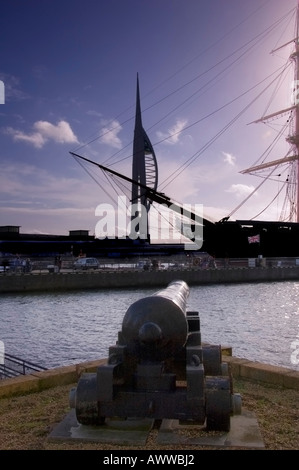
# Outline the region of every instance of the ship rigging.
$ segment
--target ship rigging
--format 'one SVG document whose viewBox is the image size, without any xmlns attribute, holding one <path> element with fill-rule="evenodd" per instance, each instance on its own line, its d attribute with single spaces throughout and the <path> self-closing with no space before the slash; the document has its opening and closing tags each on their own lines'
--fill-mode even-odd
<svg viewBox="0 0 299 470">
<path fill-rule="evenodd" d="M 290 130 L 286 140 L 291 147 L 284 157 L 275 159 L 270 162 L 266 161 L 269 152 L 264 153 L 261 157 L 262 161 L 257 161 L 250 167 L 239 173 L 261 176 L 262 181 L 242 203 L 218 222 L 212 222 L 209 217 L 199 216 L 191 210 L 186 216 L 192 221 L 193 233 L 195 224 L 202 226 L 204 231 L 202 249 L 218 256 L 243 257 L 260 255 L 269 256 L 299 256 L 297 245 L 299 231 L 299 112 L 299 45 L 298 41 L 299 3 L 296 10 L 296 31 L 295 38 L 282 46 L 273 50 L 273 53 L 290 44 L 295 44 L 295 50 L 290 57 L 295 66 L 293 93 L 293 104 L 282 110 L 265 115 L 253 123 L 264 122 L 275 119 L 279 116 L 287 116 L 287 121 L 275 140 L 282 136 L 288 126 Z M 145 210 L 147 216 L 153 203 L 166 206 L 181 216 L 182 212 L 182 204 L 176 202 L 158 189 L 158 165 L 154 149 L 147 134 L 142 125 L 138 75 L 137 77 L 137 92 L 132 164 L 132 178 L 127 177 L 116 171 L 83 156 L 76 152 L 69 152 L 78 161 L 85 162 L 96 166 L 112 177 L 126 182 L 131 185 L 131 202 L 140 204 L 140 211 Z M 285 181 L 277 193 L 267 207 L 286 189 L 286 197 L 280 219 L 267 221 L 256 220 L 262 212 L 249 219 L 243 219 L 231 220 L 231 216 L 267 181 L 278 178 L 285 174 Z M 188 167 L 208 148 L 208 144 L 191 157 L 174 172 L 168 175 L 162 186 L 163 191 L 167 184 Z M 140 238 L 150 240 L 149 233 L 142 228 L 142 224 L 137 224 L 135 228 Z M 253 248 L 248 242 L 252 236 L 259 240 L 258 246 Z M 215 138 L 222 134 L 242 113 L 240 112 Z M 284 169 L 277 175 L 281 165 Z"/>
<path fill-rule="evenodd" d="M 266 180 L 282 167 L 286 168 L 286 178 L 282 187 L 274 199 L 286 188 L 283 208 L 280 216 L 280 220 L 289 222 L 293 221 L 299 223 L 299 41 L 299 2 L 296 11 L 296 17 L 295 38 L 291 40 L 279 47 L 272 50 L 271 53 L 273 54 L 291 44 L 294 45 L 294 50 L 288 59 L 294 64 L 294 80 L 292 85 L 291 96 L 292 106 L 263 116 L 252 123 L 263 123 L 270 122 L 282 116 L 287 116 L 287 121 L 285 124 L 285 128 L 289 129 L 289 133 L 285 139 L 289 144 L 289 149 L 287 153 L 284 157 L 270 161 L 263 161 L 248 168 L 240 172 L 243 174 L 260 175 L 266 170 L 271 169 L 269 173 L 263 178 Z M 280 177 L 281 173 L 276 176 Z"/>
</svg>

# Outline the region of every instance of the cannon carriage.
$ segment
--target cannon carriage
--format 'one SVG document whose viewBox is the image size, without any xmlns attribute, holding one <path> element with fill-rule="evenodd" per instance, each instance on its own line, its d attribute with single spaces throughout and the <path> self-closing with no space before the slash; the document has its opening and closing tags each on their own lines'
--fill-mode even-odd
<svg viewBox="0 0 299 470">
<path fill-rule="evenodd" d="M 229 431 L 231 415 L 241 413 L 241 400 L 239 395 L 233 393 L 232 378 L 227 364 L 222 362 L 222 351 L 220 345 L 202 345 L 199 313 L 187 311 L 187 300 L 189 293 L 189 286 L 183 281 L 174 281 L 164 289 L 137 301 L 130 306 L 123 318 L 122 327 L 115 345 L 110 347 L 107 362 L 99 367 L 95 373 L 83 373 L 76 387 L 70 391 L 70 406 L 75 409 L 78 422 L 85 425 L 101 425 L 105 423 L 106 418 L 152 418 L 157 420 L 175 419 L 201 425 L 206 424 L 207 430 Z"/>
</svg>

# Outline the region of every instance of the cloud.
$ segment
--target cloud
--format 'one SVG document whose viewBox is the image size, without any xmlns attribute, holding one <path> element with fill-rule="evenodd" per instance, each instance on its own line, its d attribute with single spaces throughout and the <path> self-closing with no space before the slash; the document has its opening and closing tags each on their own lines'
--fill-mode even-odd
<svg viewBox="0 0 299 470">
<path fill-rule="evenodd" d="M 232 166 L 235 166 L 236 157 L 235 157 L 231 154 L 226 152 L 222 152 L 225 158 L 224 157 L 224 162 L 225 162 Z"/>
<path fill-rule="evenodd" d="M 250 185 L 240 184 L 232 184 L 229 189 L 226 190 L 226 192 L 235 194 L 238 197 L 245 197 L 247 196 L 254 191 L 255 187 Z"/>
<path fill-rule="evenodd" d="M 22 233 L 30 233 L 37 232 L 62 234 L 74 229 L 88 229 L 93 234 L 98 219 L 95 215 L 95 208 L 104 201 L 108 203 L 112 202 L 107 195 L 99 191 L 97 187 L 90 186 L 90 190 L 86 190 L 90 182 L 90 177 L 84 174 L 74 177 L 66 177 L 61 173 L 57 175 L 35 165 L 23 164 L 14 164 L 9 161 L 0 162 L 0 194 L 1 202 L 0 225 L 20 225 Z"/>
<path fill-rule="evenodd" d="M 51 140 L 57 143 L 78 143 L 78 140 L 76 136 L 73 132 L 68 122 L 61 120 L 55 125 L 47 121 L 36 121 L 33 126 L 34 132 L 27 134 L 19 130 L 11 128 L 6 128 L 6 133 L 11 135 L 15 141 L 23 141 L 31 144 L 37 148 L 42 148 L 47 142 Z"/>
<path fill-rule="evenodd" d="M 118 134 L 122 129 L 122 127 L 118 121 L 113 121 L 109 122 L 109 127 L 107 122 L 102 123 L 104 127 L 102 128 L 100 141 L 103 143 L 118 149 L 122 149 L 122 143 L 119 137 L 118 138 Z"/>
<path fill-rule="evenodd" d="M 172 145 L 178 143 L 181 133 L 186 126 L 188 122 L 187 120 L 178 120 L 175 125 L 170 128 L 167 133 L 160 132 L 157 132 L 157 137 L 162 140 L 166 140 L 164 142 Z"/>
<path fill-rule="evenodd" d="M 93 110 L 88 110 L 86 113 L 86 114 L 91 116 L 102 117 L 102 114 L 100 112 Z"/>
<path fill-rule="evenodd" d="M 24 141 L 30 143 L 35 147 L 38 148 L 42 148 L 45 143 L 45 138 L 44 140 L 43 136 L 38 133 L 33 133 L 29 135 L 27 135 L 21 131 L 13 129 L 14 128 L 6 128 L 5 132 L 10 135 L 12 135 L 14 140 L 17 141 Z"/>
</svg>

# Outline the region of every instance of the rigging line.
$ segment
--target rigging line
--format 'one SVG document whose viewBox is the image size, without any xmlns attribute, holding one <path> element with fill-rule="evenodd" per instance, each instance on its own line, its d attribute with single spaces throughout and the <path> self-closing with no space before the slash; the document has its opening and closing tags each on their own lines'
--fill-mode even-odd
<svg viewBox="0 0 299 470">
<path fill-rule="evenodd" d="M 101 169 L 106 179 L 110 185 L 112 189 L 113 189 L 117 196 L 119 196 L 119 194 L 118 192 L 112 183 L 112 182 L 121 189 L 117 183 L 113 178 L 111 174 L 110 178 L 109 178 L 106 172 L 102 169 Z M 110 195 L 110 197 L 115 204 L 116 204 L 116 202 Z"/>
<path fill-rule="evenodd" d="M 102 171 L 104 174 L 107 180 L 117 195 L 118 196 L 120 195 L 118 191 L 116 190 L 115 186 L 126 195 L 125 193 L 128 192 L 130 193 L 130 188 L 129 188 L 124 184 L 120 178 L 115 175 L 110 174 L 108 175 L 102 168 Z M 129 204 L 130 200 L 130 197 L 128 197 L 128 203 L 126 200 L 126 209 L 129 210 L 130 208 Z M 112 199 L 115 204 L 119 204 L 116 201 Z"/>
<path fill-rule="evenodd" d="M 265 212 L 278 197 L 284 188 L 287 183 L 288 182 L 284 182 L 283 186 L 281 188 L 278 192 L 266 207 L 256 215 L 249 220 L 253 220 L 260 216 L 261 214 Z"/>
<path fill-rule="evenodd" d="M 208 142 L 198 151 L 189 158 L 185 163 L 180 166 L 163 181 L 164 185 L 161 189 L 164 189 L 175 179 L 201 155 L 211 144 L 215 142 L 217 138 L 225 132 L 244 112 L 248 110 L 251 105 L 260 98 L 260 96 L 264 93 L 267 88 L 265 88 L 241 111 L 230 121 L 227 124 L 224 128 L 220 131 Z M 267 79 L 264 79 L 257 85 L 248 90 L 241 95 L 225 105 L 224 105 L 217 110 L 213 112 L 189 126 L 180 131 L 181 132 L 187 128 L 191 127 L 201 121 L 211 116 L 228 105 L 235 101 L 241 96 L 243 96 L 253 89 L 261 83 Z M 272 84 L 276 79 L 276 78 L 270 83 Z"/>
<path fill-rule="evenodd" d="M 252 176 L 256 176 L 258 178 L 266 179 L 271 182 L 280 183 L 281 183 L 281 180 L 277 178 L 279 175 L 274 175 L 277 176 L 276 178 L 274 176 L 273 178 L 261 175 L 254 174 L 252 173 L 248 173 Z M 282 171 L 280 175 L 281 175 L 282 175 L 288 171 L 288 168 L 287 168 L 283 171 Z"/>
<path fill-rule="evenodd" d="M 255 15 L 258 11 L 268 4 L 271 0 L 266 0 L 266 1 L 243 20 L 241 21 L 236 25 L 228 32 L 222 36 L 214 42 L 208 47 L 206 48 L 197 55 L 174 73 L 164 80 L 158 85 L 145 95 L 145 97 L 151 95 L 154 91 L 162 86 L 173 78 L 195 61 L 205 54 L 211 49 L 216 46 L 219 47 L 219 43 L 223 43 L 221 42 L 228 36 L 230 36 L 233 31 L 239 28 L 242 24 L 247 22 L 250 18 L 250 17 Z"/>
<path fill-rule="evenodd" d="M 168 224 L 169 225 L 175 230 L 178 231 L 177 227 L 171 222 L 170 222 L 169 218 L 166 218 L 158 207 L 157 208 L 154 202 L 152 205 L 152 207 Z M 171 212 L 169 213 L 174 216 L 173 217 L 175 220 L 175 214 L 174 214 Z M 157 228 L 158 230 L 159 228 L 159 223 Z M 165 206 L 166 208 L 168 207 L 166 206 Z M 161 231 L 161 226 L 160 229 Z"/>
<path fill-rule="evenodd" d="M 220 77 L 235 64 L 251 50 L 256 44 L 253 44 L 250 48 L 246 50 L 233 61 L 220 71 L 208 82 L 204 84 L 197 90 L 189 96 L 178 105 L 170 111 L 154 124 L 150 127 L 148 128 L 150 129 L 154 127 L 170 115 L 189 101 L 195 96 L 206 88 L 205 92 L 206 91 L 212 88 L 218 82 Z M 229 104 L 233 102 L 232 100 Z M 222 62 L 219 62 L 217 65 Z M 241 94 L 239 97 L 242 96 Z M 162 142 L 157 142 L 159 143 L 158 144 Z M 153 145 L 157 145 L 157 143 L 156 144 Z"/>
<path fill-rule="evenodd" d="M 280 219 L 283 219 L 283 213 L 284 215 L 288 209 L 289 214 L 287 220 L 292 221 L 295 216 L 295 219 L 297 214 L 296 203 L 293 201 L 296 201 L 297 193 L 296 188 L 297 184 L 296 180 L 297 178 L 295 165 L 293 165 L 289 168 L 290 170 L 287 180 L 288 184 L 284 201 L 283 206 L 281 212 Z"/>
<path fill-rule="evenodd" d="M 253 38 L 248 41 L 244 44 L 236 49 L 218 62 L 189 81 L 179 87 L 165 97 L 160 99 L 155 103 L 149 107 L 145 109 L 145 111 L 151 108 L 179 91 L 185 87 L 209 72 L 219 65 L 224 62 L 231 57 L 248 45 L 255 40 L 260 41 L 264 40 L 265 36 L 267 36 L 271 31 L 275 29 L 277 25 L 281 23 L 281 21 L 287 17 L 289 13 L 288 13 L 280 19 L 276 21 L 262 32 L 258 34 Z M 218 43 L 219 45 L 219 40 Z"/>
<path fill-rule="evenodd" d="M 118 123 L 116 126 L 109 129 L 107 129 L 96 136 L 95 138 L 84 144 L 83 144 L 75 149 L 74 152 L 77 150 L 77 151 L 80 149 L 89 145 L 97 140 L 101 139 L 102 138 L 106 135 L 118 129 L 120 129 L 121 130 L 123 125 L 134 119 L 134 116 L 131 116 L 131 117 L 127 119 L 121 123 Z M 111 119 L 107 125 L 112 124 L 116 121 L 116 118 L 112 119 Z"/>
<path fill-rule="evenodd" d="M 129 202 L 132 202 L 130 198 L 131 197 L 130 193 L 130 189 L 127 187 L 125 185 L 122 181 L 115 176 L 114 175 L 110 175 L 110 176 L 114 183 L 119 189 L 119 190 L 123 192 L 125 196 L 127 196 L 126 192 L 129 193 L 129 196 L 125 198 L 129 200 L 128 201 L 126 204 L 126 208 L 129 209 Z M 118 196 L 120 195 L 118 192 Z"/>
<path fill-rule="evenodd" d="M 77 162 L 84 170 L 94 181 L 104 192 L 104 193 L 116 203 L 116 202 L 111 196 L 99 182 L 93 175 L 82 163 L 78 158 L 74 156 Z"/>
<path fill-rule="evenodd" d="M 281 137 L 288 126 L 288 122 L 287 121 L 278 133 L 272 142 L 261 156 L 253 166 L 256 166 L 259 161 L 261 160 L 261 163 L 264 163 L 271 152 L 274 148 L 276 144 L 280 141 Z M 289 152 L 288 150 L 287 155 Z"/>
<path fill-rule="evenodd" d="M 277 91 L 281 85 L 281 84 L 284 79 L 284 73 L 290 68 L 291 64 L 288 59 L 284 69 L 278 78 L 277 83 L 269 99 L 268 105 L 266 107 L 263 115 L 267 115 L 266 114 L 270 106 Z"/>
<path fill-rule="evenodd" d="M 180 134 L 189 129 L 195 125 L 210 117 L 236 101 L 248 93 L 253 90 L 273 75 L 275 72 L 272 73 L 259 82 L 255 85 L 236 97 L 220 107 L 205 116 L 185 127 L 179 131 L 168 135 L 164 138 L 157 141 L 153 144 L 153 148 L 154 147 L 166 141 L 175 136 Z M 113 163 L 113 165 L 119 164 L 121 162 L 127 159 L 132 157 L 132 153 L 131 155 L 125 157 Z M 164 118 L 160 119 L 158 123 L 160 122 L 175 110 L 181 106 L 181 104 L 165 115 Z M 278 68 L 276 72 L 280 71 L 279 74 L 284 73 L 280 69 L 286 66 L 281 66 L 283 67 Z M 269 86 L 280 76 L 278 75 L 270 84 Z M 269 87 L 267 86 L 261 93 L 263 93 Z M 171 175 L 163 181 L 165 182 Z M 180 169 L 180 166 L 174 173 Z M 127 145 L 132 145 L 132 142 L 129 144 Z M 189 98 L 184 101 L 185 103 Z"/>
<path fill-rule="evenodd" d="M 171 96 L 192 83 L 199 78 L 205 74 L 212 70 L 220 64 L 225 61 L 230 57 L 231 57 L 239 51 L 249 44 L 254 40 L 267 34 L 279 24 L 283 20 L 281 19 L 276 21 L 265 30 L 243 45 L 238 48 L 230 54 L 220 61 L 212 66 L 208 69 L 181 86 L 169 94 L 159 100 L 143 110 L 145 112 L 152 108 Z M 115 127 L 106 131 L 104 134 L 101 134 L 96 137 L 88 142 L 78 147 L 77 146 L 77 150 L 92 143 L 105 135 L 110 132 L 120 127 L 130 121 L 135 117 L 132 116 Z M 112 123 L 114 120 L 113 118 L 110 122 Z"/>
<path fill-rule="evenodd" d="M 232 100 L 231 100 L 215 110 L 205 116 L 185 127 L 179 131 L 168 136 L 155 143 L 154 145 L 157 145 L 163 142 L 176 135 L 181 133 L 197 124 L 210 117 L 222 110 L 236 101 L 254 89 L 274 74 L 272 72 L 271 74 L 262 80 L 257 84 L 250 88 L 246 91 L 242 93 Z M 267 90 L 268 86 L 256 97 L 258 98 Z M 269 84 L 271 85 L 277 78 L 277 77 Z M 252 104 L 255 100 L 254 100 L 250 103 Z"/>
<path fill-rule="evenodd" d="M 264 40 L 265 36 L 270 33 L 278 21 L 261 33 L 257 35 L 252 39 L 248 41 L 244 44 L 213 65 L 209 68 L 193 78 L 193 79 L 176 89 L 165 97 L 159 100 L 152 105 L 144 109 L 145 112 L 163 101 L 176 93 L 189 85 L 217 67 L 222 63 L 226 61 L 238 52 L 243 49 L 255 40 L 257 40 L 257 42 L 251 46 L 248 50 L 244 52 L 236 59 L 232 63 L 232 64 L 239 60 L 239 59 L 260 41 Z M 189 98 L 183 102 L 183 104 L 195 94 L 199 91 L 201 91 L 203 87 L 210 84 L 210 82 L 203 86 Z M 152 125 L 149 129 L 153 128 L 157 123 L 161 122 L 165 118 L 162 118 L 156 123 Z M 178 109 L 182 105 L 178 105 L 173 111 Z M 224 69 L 224 71 L 231 66 L 231 64 Z M 224 72 L 223 71 L 218 73 L 220 74 Z M 167 113 L 166 118 L 167 116 L 171 113 Z"/>
<path fill-rule="evenodd" d="M 293 124 L 294 118 L 293 114 L 293 110 L 291 110 L 284 124 L 275 123 L 275 122 L 273 124 L 274 118 L 276 118 L 275 120 L 276 121 L 280 118 L 279 117 L 278 115 L 274 116 L 272 121 L 271 124 L 268 120 L 264 121 L 259 121 L 261 122 L 272 130 L 276 133 L 282 133 L 287 130 L 286 129 L 287 127 L 290 128 Z M 278 125 L 282 130 L 282 132 L 278 130 Z M 282 118 L 283 114 L 287 114 L 282 112 L 281 115 Z M 289 133 L 292 131 L 288 131 Z"/>
<path fill-rule="evenodd" d="M 273 150 L 275 146 L 280 140 L 281 137 L 285 131 L 288 126 L 289 128 L 289 124 L 290 123 L 286 122 L 281 129 L 277 134 L 273 141 L 270 144 L 265 150 L 262 154 L 251 166 L 257 166 L 258 163 L 261 162 L 261 164 L 265 162 L 267 158 Z M 290 153 L 291 149 L 289 149 L 286 155 L 286 156 Z"/>
<path fill-rule="evenodd" d="M 105 135 L 105 134 L 100 133 L 100 136 L 97 131 L 97 133 L 93 133 L 92 135 L 96 135 L 98 136 L 89 141 L 84 143 L 73 150 L 73 152 L 75 152 L 82 148 L 83 148 L 91 143 L 92 143 Z M 133 108 L 133 105 L 131 105 L 128 107 L 113 118 L 109 121 L 107 125 L 118 119 L 118 118 L 129 110 Z M 133 117 L 129 118 L 119 125 L 125 124 L 134 118 Z M 110 132 L 109 130 L 108 133 Z"/>
<path fill-rule="evenodd" d="M 119 159 L 116 163 L 111 162 L 110 165 L 108 162 L 118 155 L 121 152 L 127 148 L 132 146 L 133 141 L 131 141 L 126 145 L 110 156 L 105 160 L 103 162 L 104 165 L 109 166 L 115 165 L 115 164 L 120 162 L 133 156 L 132 155 L 131 153 L 129 156 L 123 157 L 120 161 Z"/>
<path fill-rule="evenodd" d="M 112 167 L 112 165 L 117 165 L 122 162 L 130 158 L 132 158 L 133 155 L 131 154 L 115 162 L 110 164 L 111 165 L 105 165 L 109 167 L 109 166 Z M 132 145 L 132 142 L 129 144 Z"/>
<path fill-rule="evenodd" d="M 103 173 L 104 172 L 107 179 L 110 183 L 113 188 L 117 194 L 118 197 L 120 195 L 118 191 L 113 186 L 113 184 L 121 191 L 123 192 L 126 197 L 127 195 L 126 193 L 129 193 L 129 196 L 127 197 L 128 201 L 127 203 L 126 201 L 126 209 L 129 210 L 130 208 L 129 203 L 132 202 L 130 203 L 134 202 L 129 198 L 131 197 L 130 190 L 125 184 L 122 179 L 115 175 L 111 174 L 106 174 L 106 172 L 102 169 Z"/>
<path fill-rule="evenodd" d="M 210 85 L 208 89 L 213 86 L 210 82 L 203 85 L 200 89 L 195 92 L 181 103 L 170 111 L 163 117 L 149 128 L 150 129 L 154 127 L 192 98 L 198 93 L 203 90 L 206 86 Z M 214 68 L 243 48 L 249 44 L 255 39 L 262 35 L 266 36 L 267 30 L 254 38 L 249 41 L 235 51 L 203 73 L 197 76 L 198 79 L 201 76 Z M 186 127 L 175 133 L 169 135 L 163 139 L 154 143 L 154 146 L 158 145 L 163 142 L 169 140 L 170 138 L 183 132 L 201 121 L 201 120 L 211 116 L 211 113 L 205 117 Z M 254 43 L 250 48 L 245 51 L 230 64 L 217 74 L 213 79 L 214 81 L 220 76 L 235 63 L 242 57 L 252 49 L 257 43 Z M 233 100 L 232 100 L 222 107 L 221 107 L 214 111 L 214 113 L 218 112 L 226 106 L 232 103 L 236 100 L 243 96 L 268 78 L 273 75 L 274 72 L 253 87 Z M 280 78 L 287 68 L 285 65 L 280 68 L 284 68 L 280 73 Z M 130 157 L 125 157 L 121 160 L 114 163 L 116 164 Z M 189 84 L 196 79 L 197 78 L 193 79 L 183 86 L 185 86 Z M 271 82 L 269 86 L 275 81 L 278 77 Z M 259 39 L 259 40 L 263 39 L 263 36 Z M 159 101 L 153 105 L 154 107 Z M 181 87 L 174 92 L 178 91 Z M 149 106 L 146 110 L 150 109 Z"/>
<path fill-rule="evenodd" d="M 271 31 L 274 26 L 280 22 L 281 20 L 274 23 L 273 25 L 266 29 L 266 31 L 257 36 L 253 39 L 246 43 L 231 54 L 206 71 L 201 74 L 197 77 L 198 78 L 204 74 L 211 70 L 222 62 L 230 57 L 243 48 L 255 39 L 262 35 L 266 35 L 267 31 Z M 133 119 L 133 117 L 131 117 L 111 129 L 108 129 L 106 132 L 102 133 L 90 141 L 76 148 L 78 149 L 82 148 L 104 136 L 110 132 L 118 128 L 121 128 L 123 124 L 127 123 Z M 178 91 L 189 84 L 193 82 L 196 78 L 195 76 L 195 78 L 162 99 L 155 103 L 151 106 L 145 109 L 145 111 L 151 108 Z M 107 163 L 116 155 L 121 151 L 125 149 L 130 143 L 118 151 L 111 156 L 104 161 Z M 187 101 L 185 100 L 182 104 L 176 107 L 175 110 Z M 132 156 L 124 157 L 121 161 L 131 157 Z M 124 113 L 122 112 L 116 117 L 118 117 Z M 164 118 L 168 116 L 171 113 L 167 113 L 167 114 Z M 115 118 L 110 121 L 112 124 Z M 163 118 L 158 121 L 159 123 Z M 191 95 L 190 99 L 194 95 Z M 130 109 L 130 107 L 126 109 Z M 113 163 L 115 164 L 119 162 Z M 168 139 L 163 139 L 166 140 Z"/>
<path fill-rule="evenodd" d="M 181 103 L 174 108 L 165 115 L 149 128 L 149 130 L 153 128 L 171 114 L 178 109 L 184 104 L 190 100 L 198 93 L 204 89 L 205 87 L 209 85 L 208 89 L 214 86 L 210 82 L 205 84 L 198 90 L 192 94 Z M 228 56 L 224 59 L 219 62 L 206 71 L 199 75 L 176 90 L 173 93 L 177 92 L 197 79 L 204 74 L 208 72 L 230 57 L 236 52 L 246 46 L 242 46 L 233 53 Z M 123 124 L 125 124 L 134 118 L 132 117 L 108 130 L 88 143 L 89 144 L 101 138 L 107 134 L 119 128 L 121 129 Z M 248 53 L 248 49 L 238 57 L 230 64 L 217 74 L 211 81 L 215 81 L 220 76 L 235 63 L 245 54 Z M 105 160 L 104 160 L 103 164 L 109 167 L 108 162 L 120 152 L 126 148 L 132 145 L 132 141 L 123 147 Z M 158 104 L 171 95 L 171 93 L 165 97 L 144 110 L 145 112 Z M 154 146 L 157 145 L 175 135 L 174 133 L 166 138 L 159 141 L 154 144 Z M 115 165 L 122 161 L 131 157 L 133 155 L 130 155 L 109 165 Z M 85 145 L 78 147 L 80 150 Z M 114 119 L 110 121 L 113 123 Z M 187 126 L 184 130 L 189 128 Z M 254 48 L 254 45 L 250 46 Z M 248 43 L 244 44 L 247 45 Z"/>
<path fill-rule="evenodd" d="M 273 50 L 275 50 L 280 42 L 282 37 L 286 30 L 288 30 L 290 23 L 294 23 L 294 16 L 296 13 L 297 7 L 295 7 L 288 13 L 292 13 L 292 17 L 291 15 L 288 22 L 286 25 L 284 30 L 281 34 L 273 48 Z M 296 32 L 295 34 L 294 32 L 293 37 L 295 37 Z"/>
<path fill-rule="evenodd" d="M 174 232 L 180 233 L 180 237 L 184 237 L 184 238 L 189 240 L 190 242 L 190 238 L 182 232 L 181 228 L 177 227 L 176 222 L 180 222 L 180 227 L 184 222 L 184 217 L 186 221 L 185 225 L 190 224 L 190 219 L 188 216 L 184 216 L 182 213 L 180 217 L 177 213 L 168 212 L 172 215 L 173 222 L 170 221 L 170 218 L 165 216 L 158 207 L 157 208 L 154 201 L 152 206 L 161 218 L 164 219 L 167 224 L 172 228 Z M 158 226 L 155 228 L 158 230 L 163 231 L 163 229 L 160 224 L 160 227 L 158 221 Z M 164 206 L 163 203 L 162 206 Z"/>
<path fill-rule="evenodd" d="M 230 217 L 245 204 L 258 189 L 264 184 L 267 179 L 263 179 L 261 183 L 255 188 L 254 189 L 235 209 L 229 214 L 228 213 L 228 217 Z M 271 170 L 269 176 L 271 176 L 273 172 L 277 169 L 278 165 Z"/>
<path fill-rule="evenodd" d="M 274 181 L 276 182 L 280 180 L 278 180 L 274 178 L 270 178 L 270 176 L 264 176 L 263 174 L 259 174 L 258 171 L 262 172 L 263 170 L 263 169 L 259 170 L 255 170 L 255 172 L 248 172 L 249 175 L 264 179 L 264 178 L 268 178 L 268 180 Z M 282 162 L 278 164 L 280 166 L 287 165 L 287 167 L 281 169 L 279 175 L 273 175 L 279 177 L 285 172 L 288 170 L 290 162 Z M 288 150 L 288 151 L 283 158 L 283 159 L 287 157 L 291 152 L 291 149 Z M 265 168 L 264 168 L 264 171 L 269 170 Z"/>
</svg>

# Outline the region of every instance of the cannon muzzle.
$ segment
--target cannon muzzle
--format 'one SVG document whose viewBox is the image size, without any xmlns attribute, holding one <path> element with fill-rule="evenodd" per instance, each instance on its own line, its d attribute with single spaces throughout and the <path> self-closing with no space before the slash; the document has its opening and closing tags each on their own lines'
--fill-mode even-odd
<svg viewBox="0 0 299 470">
<path fill-rule="evenodd" d="M 121 341 L 127 345 L 129 354 L 135 355 L 146 360 L 148 359 L 160 361 L 175 355 L 183 348 L 186 342 L 188 333 L 188 325 L 186 317 L 186 309 L 187 299 L 189 295 L 189 286 L 183 281 L 174 281 L 166 288 L 157 292 L 150 296 L 141 299 L 132 304 L 128 309 L 123 319 L 121 335 Z"/>
</svg>

